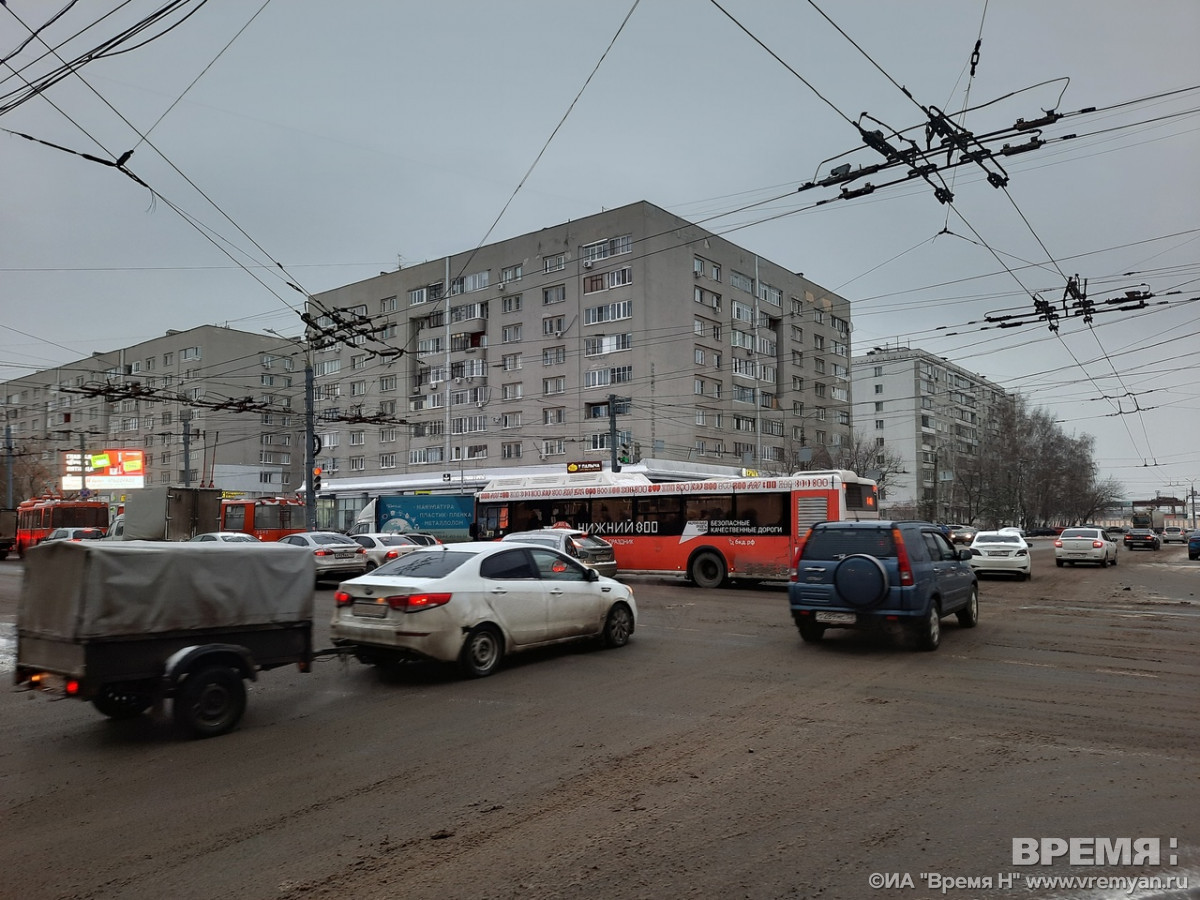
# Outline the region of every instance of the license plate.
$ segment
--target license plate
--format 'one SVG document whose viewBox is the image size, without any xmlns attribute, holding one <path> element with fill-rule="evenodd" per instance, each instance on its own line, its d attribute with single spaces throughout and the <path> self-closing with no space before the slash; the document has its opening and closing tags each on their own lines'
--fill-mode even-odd
<svg viewBox="0 0 1200 900">
<path fill-rule="evenodd" d="M 1008 555 L 1008 551 L 988 551 L 988 556 L 993 557 L 1003 557 Z"/>
<path fill-rule="evenodd" d="M 350 552 L 338 552 L 335 554 L 335 558 L 340 559 L 349 559 L 353 558 L 354 553 Z"/>
<path fill-rule="evenodd" d="M 382 618 L 386 616 L 388 611 L 388 605 L 385 603 L 377 603 L 369 601 L 356 601 L 353 605 L 352 609 L 355 616 L 361 617 Z"/>
<path fill-rule="evenodd" d="M 856 623 L 857 619 L 856 615 L 851 613 L 831 612 L 816 612 L 815 617 L 816 621 L 821 623 L 830 624 L 851 625 Z"/>
</svg>

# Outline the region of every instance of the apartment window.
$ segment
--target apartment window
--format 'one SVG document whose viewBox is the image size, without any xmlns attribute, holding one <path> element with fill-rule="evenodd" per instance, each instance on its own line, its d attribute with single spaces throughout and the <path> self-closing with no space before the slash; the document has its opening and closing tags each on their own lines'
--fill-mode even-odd
<svg viewBox="0 0 1200 900">
<path fill-rule="evenodd" d="M 201 347 L 190 347 L 188 348 L 183 348 L 180 352 L 180 357 L 181 361 L 193 360 L 201 358 Z"/>
<path fill-rule="evenodd" d="M 542 455 L 547 457 L 551 456 L 566 455 L 565 441 L 561 439 L 551 439 L 542 441 Z"/>
<path fill-rule="evenodd" d="M 517 370 L 522 368 L 522 354 L 517 353 L 515 354 L 507 354 L 502 357 L 502 370 L 509 371 Z"/>
<path fill-rule="evenodd" d="M 883 430 L 885 426 L 885 421 L 881 419 L 877 419 L 875 422 L 875 430 Z"/>
<path fill-rule="evenodd" d="M 699 378 L 694 381 L 694 394 L 698 396 L 703 396 L 705 393 L 705 382 Z"/>
<path fill-rule="evenodd" d="M 706 410 L 702 409 L 696 409 L 695 418 L 695 424 L 702 426 L 706 424 Z"/>
<path fill-rule="evenodd" d="M 360 380 L 350 382 L 351 396 L 354 397 L 364 396 L 366 393 L 366 382 Z M 393 380 L 394 382 L 394 376 L 392 376 Z"/>
<path fill-rule="evenodd" d="M 622 366 L 606 369 L 592 370 L 585 372 L 584 381 L 584 388 L 600 387 L 612 384 L 632 382 L 632 366 Z"/>
<path fill-rule="evenodd" d="M 565 285 L 561 284 L 543 288 L 543 305 L 549 305 L 565 301 Z"/>
<path fill-rule="evenodd" d="M 504 297 L 502 303 L 502 310 L 506 313 L 516 312 L 522 310 L 522 297 L 519 295 L 509 295 Z"/>
<path fill-rule="evenodd" d="M 694 348 L 694 362 L 698 365 L 703 365 L 705 361 L 705 351 L 701 348 Z"/>
<path fill-rule="evenodd" d="M 631 267 L 625 267 L 611 271 L 606 274 L 607 286 L 610 289 L 621 286 L 632 284 L 633 280 Z"/>
<path fill-rule="evenodd" d="M 163 354 L 163 362 L 164 366 L 169 366 L 173 365 L 174 361 L 174 352 L 167 352 Z"/>
<path fill-rule="evenodd" d="M 501 416 L 501 428 L 506 429 L 519 428 L 522 424 L 522 416 L 520 412 L 506 413 Z"/>
<path fill-rule="evenodd" d="M 391 392 L 397 390 L 397 376 L 393 374 L 389 375 L 381 376 L 379 380 L 379 390 L 382 392 Z"/>
<path fill-rule="evenodd" d="M 751 277 L 733 269 L 730 276 L 730 284 L 735 287 L 748 293 L 752 293 L 754 281 Z"/>
<path fill-rule="evenodd" d="M 605 277 L 602 273 L 585 276 L 583 290 L 585 294 L 593 293 L 605 290 Z"/>
<path fill-rule="evenodd" d="M 878 383 L 874 385 L 874 394 L 883 394 L 883 385 Z"/>
<path fill-rule="evenodd" d="M 353 456 L 349 458 L 349 467 L 351 471 L 365 471 L 365 457 L 361 456 Z"/>
<path fill-rule="evenodd" d="M 521 279 L 523 275 L 523 265 L 519 264 L 518 265 L 508 266 L 501 269 L 501 283 L 507 283 Z"/>
<path fill-rule="evenodd" d="M 566 262 L 566 254 L 559 254 L 543 257 L 543 272 L 548 273 L 564 270 Z"/>
<path fill-rule="evenodd" d="M 873 377 L 878 378 L 883 378 L 883 366 L 873 366 Z"/>
<path fill-rule="evenodd" d="M 505 442 L 501 444 L 501 455 L 502 459 L 516 459 L 521 457 L 522 453 L 522 446 L 521 442 Z"/>
<path fill-rule="evenodd" d="M 547 347 L 543 351 L 543 357 L 542 362 L 543 366 L 558 365 L 565 364 L 566 360 L 566 346 Z"/>
<path fill-rule="evenodd" d="M 502 398 L 505 400 L 514 400 L 521 399 L 523 395 L 523 387 L 521 383 L 514 383 L 510 384 L 506 384 L 502 386 Z"/>
<path fill-rule="evenodd" d="M 565 376 L 558 376 L 558 377 L 543 379 L 543 394 L 547 395 L 565 393 Z"/>
<path fill-rule="evenodd" d="M 379 468 L 384 469 L 395 468 L 397 464 L 397 455 L 394 453 L 388 453 L 386 454 L 381 454 L 379 458 Z"/>
<path fill-rule="evenodd" d="M 512 343 L 522 341 L 522 323 L 516 323 L 504 326 L 502 330 L 502 343 Z"/>
<path fill-rule="evenodd" d="M 876 401 L 874 404 L 874 412 L 883 412 L 884 406 L 883 401 Z"/>
<path fill-rule="evenodd" d="M 581 246 L 581 256 L 586 261 L 594 261 L 604 259 L 612 256 L 632 252 L 632 237 L 630 233 L 612 238 L 588 244 Z"/>
<path fill-rule="evenodd" d="M 590 325 L 631 318 L 632 314 L 632 300 L 626 300 L 618 302 L 585 309 L 585 324 Z"/>
<path fill-rule="evenodd" d="M 356 431 L 351 431 L 349 434 L 349 442 L 351 446 L 360 446 L 365 444 L 365 432 L 361 430 Z"/>
<path fill-rule="evenodd" d="M 584 342 L 584 354 L 587 358 L 621 351 L 630 350 L 632 346 L 632 333 L 612 335 L 599 335 L 587 338 Z"/>
<path fill-rule="evenodd" d="M 352 356 L 350 362 L 352 371 L 362 370 L 366 368 L 367 360 L 367 356 L 363 354 Z"/>
<path fill-rule="evenodd" d="M 399 430 L 394 427 L 385 428 L 380 430 L 380 442 L 396 442 Z"/>
<path fill-rule="evenodd" d="M 543 424 L 550 425 L 565 424 L 566 420 L 566 409 L 562 407 L 544 409 L 543 414 Z"/>
</svg>

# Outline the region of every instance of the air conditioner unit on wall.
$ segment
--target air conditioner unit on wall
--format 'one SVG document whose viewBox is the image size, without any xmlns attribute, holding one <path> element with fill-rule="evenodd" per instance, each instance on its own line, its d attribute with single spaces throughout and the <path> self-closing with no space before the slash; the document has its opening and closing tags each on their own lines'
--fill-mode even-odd
<svg viewBox="0 0 1200 900">
<path fill-rule="evenodd" d="M 584 260 L 582 264 L 585 269 L 589 269 L 593 267 L 593 260 Z"/>
</svg>

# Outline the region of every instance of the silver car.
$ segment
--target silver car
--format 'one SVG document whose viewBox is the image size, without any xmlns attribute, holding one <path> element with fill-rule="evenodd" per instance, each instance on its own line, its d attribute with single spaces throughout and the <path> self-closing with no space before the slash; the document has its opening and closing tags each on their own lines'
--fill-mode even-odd
<svg viewBox="0 0 1200 900">
<path fill-rule="evenodd" d="M 366 570 L 370 571 L 383 564 L 424 546 L 423 542 L 413 539 L 410 535 L 394 533 L 358 533 L 350 537 L 366 550 L 367 560 Z"/>
<path fill-rule="evenodd" d="M 312 554 L 316 568 L 316 581 L 326 577 L 354 575 L 365 573 L 367 566 L 366 550 L 347 535 L 335 532 L 299 532 L 280 538 L 278 543 L 284 544 L 307 550 Z"/>
<path fill-rule="evenodd" d="M 617 564 L 613 547 L 606 541 L 581 530 L 564 528 L 549 527 L 535 530 L 509 533 L 503 536 L 500 540 L 507 542 L 511 541 L 534 544 L 550 547 L 575 558 L 585 565 L 596 570 L 600 574 L 611 578 L 617 575 Z"/>
<path fill-rule="evenodd" d="M 506 654 L 557 643 L 598 638 L 611 648 L 625 645 L 635 629 L 636 611 L 632 588 L 603 576 L 552 548 L 509 542 L 485 542 L 423 547 L 362 576 L 343 582 L 336 593 L 331 632 L 334 645 L 353 648 L 356 657 L 365 664 L 386 665 L 417 658 L 457 664 L 468 677 L 490 676 Z"/>
<path fill-rule="evenodd" d="M 1118 547 L 1104 529 L 1096 527 L 1065 528 L 1054 541 L 1056 567 L 1062 567 L 1067 564 L 1088 563 L 1104 567 L 1117 564 Z"/>
</svg>

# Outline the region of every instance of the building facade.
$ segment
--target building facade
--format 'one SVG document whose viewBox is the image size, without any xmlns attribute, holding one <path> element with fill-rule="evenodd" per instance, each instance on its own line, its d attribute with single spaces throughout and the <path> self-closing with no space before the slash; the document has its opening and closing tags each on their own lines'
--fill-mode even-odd
<svg viewBox="0 0 1200 900">
<path fill-rule="evenodd" d="M 79 488 L 78 460 L 111 449 L 143 450 L 144 484 L 212 485 L 236 493 L 260 497 L 294 492 L 303 487 L 303 362 L 296 363 L 297 346 L 281 339 L 214 326 L 203 326 L 184 331 L 168 331 L 164 336 L 6 382 L 0 388 L 6 430 L 11 446 L 15 502 L 47 492 L 68 495 Z M 119 501 L 119 491 L 91 491 Z"/>
<path fill-rule="evenodd" d="M 1006 396 L 1005 390 L 984 378 L 942 358 L 917 348 L 876 348 L 852 359 L 852 373 L 855 419 L 858 439 L 872 441 L 901 462 L 901 472 L 890 476 L 880 506 L 884 515 L 948 522 L 967 521 L 965 510 L 972 508 L 970 493 L 981 483 L 979 475 L 994 437 L 999 409 Z"/>
<path fill-rule="evenodd" d="M 561 471 L 569 461 L 610 463 L 615 445 L 629 459 L 656 458 L 710 467 L 739 467 L 777 474 L 820 463 L 848 442 L 850 433 L 850 303 L 762 257 L 643 201 L 355 283 L 311 297 L 306 318 L 313 359 L 319 464 L 326 493 L 381 485 L 426 474 L 454 483 L 473 471 L 538 465 Z"/>
</svg>

